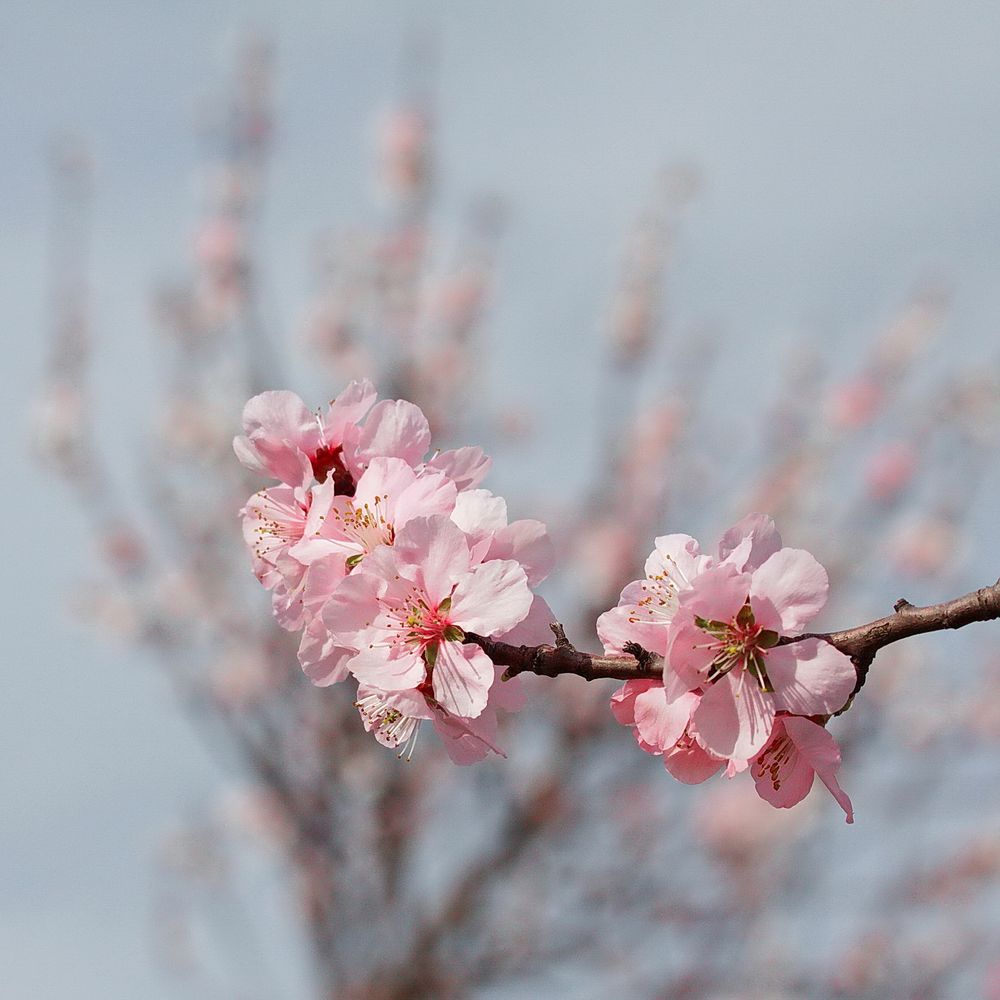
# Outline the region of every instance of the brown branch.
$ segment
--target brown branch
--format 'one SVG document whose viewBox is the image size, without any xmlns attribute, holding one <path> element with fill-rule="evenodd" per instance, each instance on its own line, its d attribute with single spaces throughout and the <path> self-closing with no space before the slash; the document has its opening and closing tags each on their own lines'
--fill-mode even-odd
<svg viewBox="0 0 1000 1000">
<path fill-rule="evenodd" d="M 859 671 L 859 689 L 878 650 L 896 641 L 923 633 L 960 628 L 975 622 L 1000 619 L 1000 579 L 995 584 L 943 603 L 918 608 L 902 598 L 896 602 L 893 614 L 850 629 L 783 637 L 779 642 L 786 644 L 806 638 L 817 638 L 825 640 L 850 657 Z M 495 663 L 505 667 L 505 678 L 528 672 L 548 677 L 570 674 L 589 680 L 604 679 L 626 680 L 657 679 L 662 676 L 662 657 L 632 644 L 629 652 L 613 655 L 593 654 L 577 650 L 566 638 L 561 624 L 553 623 L 551 627 L 556 637 L 555 645 L 516 646 L 472 633 L 466 633 L 466 640 L 480 646 Z"/>
</svg>

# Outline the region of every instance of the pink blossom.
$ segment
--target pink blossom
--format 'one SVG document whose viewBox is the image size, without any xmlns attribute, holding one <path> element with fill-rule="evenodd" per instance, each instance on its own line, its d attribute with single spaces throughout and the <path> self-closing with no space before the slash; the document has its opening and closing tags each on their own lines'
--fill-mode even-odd
<svg viewBox="0 0 1000 1000">
<path fill-rule="evenodd" d="M 668 702 L 662 682 L 654 680 L 627 681 L 611 698 L 612 712 L 619 723 L 632 727 L 637 743 L 648 753 L 662 756 L 665 768 L 678 780 L 690 784 L 703 782 L 720 770 L 726 762 L 722 758 L 707 751 L 698 742 L 696 733 L 691 725 L 691 717 L 700 700 L 700 696 L 693 692 L 684 695 L 672 702 Z"/>
<path fill-rule="evenodd" d="M 367 685 L 360 685 L 355 705 L 361 713 L 366 730 L 372 732 L 381 744 L 399 749 L 399 757 L 411 758 L 421 723 L 430 719 L 453 762 L 464 765 L 481 761 L 491 753 L 506 756 L 497 743 L 497 709 L 512 713 L 523 707 L 526 697 L 519 677 L 503 680 L 501 668 L 494 667 L 494 681 L 489 693 L 487 706 L 476 719 L 463 719 L 452 716 L 426 691 L 385 692 Z M 538 645 L 552 639 L 548 627 L 555 617 L 544 600 L 536 594 L 527 617 L 501 637 L 509 643 Z"/>
<path fill-rule="evenodd" d="M 283 579 L 278 569 L 279 560 L 304 537 L 311 498 L 310 493 L 300 487 L 278 486 L 255 493 L 240 512 L 244 539 L 251 553 L 254 572 L 260 582 L 269 590 Z"/>
<path fill-rule="evenodd" d="M 844 811 L 848 823 L 853 823 L 853 809 L 850 800 L 840 787 L 836 775 L 841 763 L 841 753 L 834 739 L 824 727 L 806 718 L 791 716 L 777 716 L 769 741 L 751 763 L 751 770 L 759 796 L 778 808 L 789 808 L 802 800 L 812 787 L 814 776 L 818 775 Z"/>
<path fill-rule="evenodd" d="M 628 641 L 635 642 L 646 649 L 662 654 L 666 649 L 669 625 L 677 611 L 679 595 L 688 589 L 693 581 L 711 562 L 710 557 L 701 554 L 696 540 L 684 533 L 657 537 L 655 547 L 645 563 L 645 579 L 631 582 L 622 590 L 618 606 L 602 614 L 597 623 L 598 634 L 607 652 L 620 652 Z"/>
<path fill-rule="evenodd" d="M 474 563 L 466 535 L 449 519 L 439 515 L 412 519 L 397 535 L 394 546 L 380 546 L 342 583 L 322 612 L 335 643 L 358 650 L 346 665 L 359 682 L 386 691 L 422 690 L 451 715 L 475 719 L 486 706 L 494 675 L 492 663 L 478 645 L 464 642 L 466 631 L 495 636 L 509 631 L 527 616 L 533 600 L 523 568 L 511 559 Z"/>
<path fill-rule="evenodd" d="M 813 638 L 778 645 L 782 636 L 800 631 L 824 606 L 828 589 L 827 573 L 808 552 L 783 547 L 770 519 L 755 514 L 727 533 L 720 548 L 720 563 L 703 571 L 681 597 L 672 625 L 663 678 L 673 700 L 677 689 L 702 690 L 702 698 L 691 718 L 704 748 L 726 759 L 746 760 L 754 756 L 767 742 L 778 710 L 803 715 L 831 714 L 842 707 L 852 692 L 857 677 L 850 659 L 830 644 Z"/>
<path fill-rule="evenodd" d="M 305 628 L 299 648 L 299 659 L 304 671 L 316 685 L 325 686 L 347 678 L 346 660 L 356 651 L 338 645 L 333 639 L 320 612 L 345 577 L 378 546 L 393 544 L 396 533 L 414 516 L 451 512 L 457 492 L 454 484 L 438 471 L 417 471 L 400 459 L 376 458 L 360 476 L 354 497 L 336 495 L 331 481 L 315 486 L 303 538 L 290 549 L 290 555 L 308 567 L 300 592 Z"/>
<path fill-rule="evenodd" d="M 633 728 L 636 741 L 642 749 L 651 754 L 661 754 L 675 744 L 685 731 L 691 716 L 692 708 L 692 699 L 696 700 L 696 695 L 686 696 L 672 703 L 667 701 L 662 681 L 648 680 L 629 680 L 611 696 L 611 711 L 619 723 Z"/>
<path fill-rule="evenodd" d="M 374 387 L 368 379 L 350 383 L 341 395 L 330 403 L 325 415 L 311 412 L 297 395 L 289 391 L 268 391 L 251 398 L 244 407 L 243 418 L 244 435 L 235 438 L 233 444 L 237 456 L 246 467 L 263 475 L 268 475 L 290 486 L 306 487 L 315 479 L 321 482 L 329 477 L 341 483 L 341 492 L 352 492 L 350 478 L 344 455 L 345 439 L 372 407 L 377 396 Z M 352 434 L 355 448 L 358 442 L 358 434 Z"/>
<path fill-rule="evenodd" d="M 554 549 L 545 525 L 535 519 L 523 519 L 508 523 L 506 500 L 486 490 L 465 490 L 457 496 L 451 518 L 466 534 L 474 561 L 513 559 L 522 565 L 531 586 L 535 586 L 548 576 L 554 563 Z"/>
<path fill-rule="evenodd" d="M 452 513 L 457 493 L 454 483 L 442 473 L 431 470 L 419 472 L 399 458 L 376 457 L 360 475 L 354 495 L 349 497 L 335 493 L 335 482 L 328 480 L 314 488 L 302 539 L 290 550 L 292 555 L 307 565 L 316 559 L 335 554 L 340 556 L 345 574 L 380 545 L 392 545 L 397 532 L 413 517 Z"/>
<path fill-rule="evenodd" d="M 351 382 L 340 395 L 329 404 L 325 412 L 311 412 L 297 395 L 288 391 L 267 391 L 252 398 L 245 406 L 243 416 L 244 435 L 234 438 L 233 447 L 240 461 L 252 471 L 272 477 L 289 486 L 309 487 L 313 482 L 330 483 L 338 495 L 352 496 L 359 478 L 375 458 L 396 458 L 413 467 L 421 466 L 432 441 L 427 419 L 418 407 L 404 400 L 386 400 L 376 403 L 376 391 L 368 379 Z M 435 454 L 425 466 L 446 475 L 462 490 L 479 484 L 492 463 L 479 447 L 467 447 Z"/>
<path fill-rule="evenodd" d="M 518 683 L 501 681 L 497 668 L 488 706 L 476 719 L 465 719 L 450 715 L 433 697 L 419 691 L 382 691 L 368 685 L 360 685 L 355 705 L 359 710 L 365 728 L 383 745 L 398 750 L 399 758 L 411 759 L 422 723 L 430 720 L 453 762 L 463 765 L 479 762 L 493 753 L 505 758 L 506 754 L 496 743 L 498 727 L 497 708 L 513 711 L 523 707 L 524 695 Z"/>
<path fill-rule="evenodd" d="M 347 576 L 346 562 L 341 554 L 335 553 L 313 561 L 308 567 L 301 591 L 301 598 L 304 623 L 298 653 L 298 659 L 303 670 L 316 686 L 327 686 L 345 680 L 350 675 L 345 664 L 355 650 L 339 646 L 334 640 L 322 615 L 323 608 Z"/>
<path fill-rule="evenodd" d="M 676 779 L 687 784 L 700 784 L 715 774 L 728 762 L 705 749 L 699 741 L 693 726 L 690 724 L 674 746 L 666 750 L 663 755 L 663 763 L 666 770 Z M 732 771 L 738 769 L 731 760 L 727 766 L 727 774 L 731 777 Z"/>
</svg>

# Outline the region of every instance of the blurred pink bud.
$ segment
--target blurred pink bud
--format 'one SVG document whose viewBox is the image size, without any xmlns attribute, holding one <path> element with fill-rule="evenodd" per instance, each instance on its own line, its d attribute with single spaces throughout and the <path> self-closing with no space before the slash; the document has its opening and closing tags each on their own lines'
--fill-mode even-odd
<svg viewBox="0 0 1000 1000">
<path fill-rule="evenodd" d="M 195 239 L 195 256 L 200 265 L 208 270 L 228 272 L 237 266 L 240 260 L 244 245 L 243 235 L 235 220 L 225 216 L 216 216 L 205 221 Z"/>
<path fill-rule="evenodd" d="M 889 544 L 890 555 L 900 572 L 917 577 L 934 575 L 941 572 L 957 556 L 958 540 L 956 528 L 950 519 L 942 516 L 928 515 L 907 521 L 898 528 L 891 538 Z"/>
<path fill-rule="evenodd" d="M 884 396 L 882 388 L 876 380 L 869 376 L 862 376 L 834 388 L 829 404 L 829 419 L 833 425 L 844 430 L 855 430 L 869 423 L 875 417 L 883 402 Z"/>
<path fill-rule="evenodd" d="M 406 199 L 419 195 L 429 180 L 429 159 L 428 150 L 430 130 L 428 117 L 420 109 L 403 107 L 392 110 L 385 114 L 379 124 L 378 139 L 381 178 L 388 192 L 393 196 Z"/>
<path fill-rule="evenodd" d="M 84 417 L 84 399 L 80 389 L 62 380 L 57 380 L 50 384 L 36 403 L 32 417 L 34 446 L 43 457 L 57 463 L 67 465 L 79 458 L 83 445 L 85 424 Z"/>
<path fill-rule="evenodd" d="M 908 442 L 894 441 L 884 446 L 871 456 L 866 473 L 867 486 L 869 497 L 876 502 L 887 503 L 894 501 L 911 482 L 918 466 L 916 450 Z"/>
<path fill-rule="evenodd" d="M 219 806 L 220 818 L 237 832 L 247 834 L 275 847 L 285 849 L 293 843 L 295 833 L 293 823 L 275 794 L 265 787 L 257 786 L 232 787 L 224 793 Z"/>
<path fill-rule="evenodd" d="M 145 547 L 140 537 L 128 527 L 118 526 L 108 530 L 101 539 L 101 547 L 105 558 L 115 572 L 124 575 L 135 571 L 140 568 L 145 559 Z"/>
</svg>

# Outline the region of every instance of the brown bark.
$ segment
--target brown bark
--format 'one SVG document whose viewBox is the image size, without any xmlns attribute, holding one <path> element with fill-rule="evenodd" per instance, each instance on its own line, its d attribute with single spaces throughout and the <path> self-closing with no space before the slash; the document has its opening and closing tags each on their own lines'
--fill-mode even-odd
<svg viewBox="0 0 1000 1000">
<path fill-rule="evenodd" d="M 867 670 L 878 651 L 896 641 L 916 635 L 935 631 L 960 628 L 972 623 L 1000 619 L 1000 581 L 992 585 L 943 603 L 918 607 L 903 599 L 896 602 L 894 613 L 866 624 L 843 630 L 783 637 L 781 643 L 789 643 L 804 638 L 818 638 L 827 641 L 851 658 L 859 672 L 859 687 L 863 683 Z M 570 674 L 589 679 L 659 679 L 662 675 L 662 658 L 636 646 L 626 653 L 613 655 L 587 653 L 576 649 L 567 639 L 561 625 L 554 623 L 555 644 L 532 647 L 512 645 L 468 632 L 466 639 L 479 645 L 495 663 L 505 667 L 505 677 L 527 672 L 549 677 Z"/>
</svg>

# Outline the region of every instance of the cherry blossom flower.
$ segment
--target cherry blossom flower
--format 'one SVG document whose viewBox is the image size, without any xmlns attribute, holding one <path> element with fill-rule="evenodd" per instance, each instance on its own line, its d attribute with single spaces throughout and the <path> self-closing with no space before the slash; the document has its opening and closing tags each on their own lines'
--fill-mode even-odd
<svg viewBox="0 0 1000 1000">
<path fill-rule="evenodd" d="M 359 682 L 386 691 L 421 690 L 450 714 L 471 720 L 483 712 L 494 677 L 493 664 L 477 644 L 463 642 L 466 632 L 497 636 L 509 631 L 528 615 L 533 599 L 523 567 L 513 560 L 492 560 L 476 565 L 466 535 L 449 519 L 439 515 L 412 519 L 397 535 L 393 546 L 381 546 L 365 559 L 363 565 L 346 579 L 324 608 L 323 617 L 336 644 L 358 650 L 346 665 Z"/>
<path fill-rule="evenodd" d="M 660 653 L 665 652 L 668 635 L 667 628 L 678 609 L 678 596 L 690 587 L 692 582 L 711 562 L 711 558 L 701 554 L 696 540 L 684 533 L 657 537 L 655 547 L 645 563 L 645 579 L 631 582 L 622 590 L 618 606 L 602 614 L 597 623 L 598 634 L 608 652 L 621 652 L 627 642 L 634 642 L 648 650 Z"/>
<path fill-rule="evenodd" d="M 829 588 L 826 572 L 808 552 L 783 547 L 771 520 L 755 514 L 727 533 L 719 549 L 720 562 L 702 572 L 679 598 L 679 606 L 671 625 L 664 677 L 672 701 L 678 687 L 702 691 L 702 699 L 691 717 L 704 748 L 726 759 L 747 760 L 761 750 L 770 735 L 777 710 L 803 715 L 831 714 L 845 705 L 857 679 L 851 660 L 827 642 L 812 637 L 780 645 L 781 636 L 796 633 L 822 609 Z"/>
<path fill-rule="evenodd" d="M 306 565 L 318 558 L 338 554 L 343 562 L 345 575 L 380 545 L 392 545 L 397 532 L 413 517 L 452 513 L 457 493 L 456 485 L 442 473 L 434 470 L 418 471 L 401 459 L 377 456 L 360 476 L 353 497 L 335 493 L 335 482 L 328 480 L 314 488 L 302 539 L 289 552 Z"/>
<path fill-rule="evenodd" d="M 479 762 L 491 754 L 507 757 L 497 744 L 498 722 L 497 710 L 515 711 L 523 707 L 525 697 L 517 678 L 502 682 L 500 668 L 495 668 L 495 675 L 487 707 L 473 720 L 450 715 L 432 696 L 420 691 L 382 691 L 369 685 L 359 685 L 355 706 L 359 709 L 365 728 L 383 745 L 397 750 L 400 758 L 412 759 L 422 722 L 430 721 L 453 762 L 464 765 Z"/>
<path fill-rule="evenodd" d="M 337 495 L 353 495 L 358 479 L 375 458 L 397 458 L 414 467 L 420 466 L 432 442 L 428 421 L 418 406 L 403 400 L 386 400 L 376 403 L 376 390 L 368 379 L 352 381 L 328 406 L 325 412 L 311 412 L 293 391 L 268 391 L 253 397 L 245 406 L 243 416 L 244 435 L 234 438 L 233 447 L 240 461 L 252 471 L 270 476 L 292 487 L 331 482 Z M 452 478 L 459 490 L 478 486 L 492 462 L 478 446 L 436 453 L 425 465 Z"/>
<path fill-rule="evenodd" d="M 456 487 L 441 472 L 425 469 L 417 471 L 400 459 L 377 457 L 359 479 L 355 496 L 349 497 L 336 495 L 331 481 L 315 486 L 303 538 L 290 551 L 290 555 L 307 567 L 300 591 L 305 628 L 299 648 L 299 662 L 314 684 L 325 686 L 347 678 L 346 660 L 357 651 L 335 643 L 320 611 L 342 582 L 377 546 L 393 544 L 396 533 L 414 516 L 450 512 L 455 505 Z"/>
<path fill-rule="evenodd" d="M 662 682 L 654 680 L 636 680 L 627 682 L 611 697 L 612 712 L 619 723 L 632 727 L 635 738 L 640 747 L 648 753 L 662 756 L 664 767 L 678 780 L 690 784 L 703 782 L 716 773 L 727 763 L 724 759 L 705 750 L 698 741 L 696 733 L 691 725 L 691 717 L 700 700 L 700 695 L 690 692 L 669 703 Z"/>
<path fill-rule="evenodd" d="M 347 467 L 344 455 L 345 440 L 375 403 L 376 391 L 369 380 L 351 382 L 341 395 L 329 403 L 325 416 L 311 412 L 297 395 L 289 391 L 269 391 L 259 394 L 248 401 L 243 412 L 244 435 L 234 438 L 233 446 L 238 458 L 251 471 L 270 476 L 290 486 L 308 487 L 314 479 L 321 482 L 330 477 L 341 486 L 340 492 L 352 493 L 351 471 Z M 368 438 L 376 436 L 373 430 Z"/>
<path fill-rule="evenodd" d="M 763 749 L 752 761 L 750 768 L 759 796 L 778 808 L 790 808 L 806 797 L 817 774 L 844 811 L 847 823 L 853 823 L 853 808 L 849 798 L 839 785 L 836 775 L 841 763 L 841 754 L 836 742 L 824 727 L 806 718 L 781 715 L 776 718 L 770 738 Z"/>
<path fill-rule="evenodd" d="M 479 762 L 491 754 L 506 756 L 497 743 L 498 722 L 497 709 L 512 713 L 523 707 L 526 698 L 519 677 L 503 679 L 501 669 L 494 666 L 494 679 L 489 693 L 487 707 L 474 719 L 463 719 L 452 716 L 425 691 L 386 692 L 364 684 L 360 685 L 355 705 L 361 713 L 366 730 L 372 732 L 380 743 L 399 750 L 399 758 L 411 759 L 421 722 L 430 720 L 453 762 L 464 765 Z M 512 644 L 539 645 L 552 637 L 548 626 L 555 618 L 544 599 L 535 594 L 528 616 L 501 637 Z"/>
<path fill-rule="evenodd" d="M 279 562 L 305 535 L 307 517 L 312 499 L 310 493 L 300 487 L 278 486 L 255 493 L 240 512 L 245 542 L 250 550 L 254 572 L 258 579 L 267 589 L 271 589 L 283 579 L 278 567 Z"/>
</svg>

